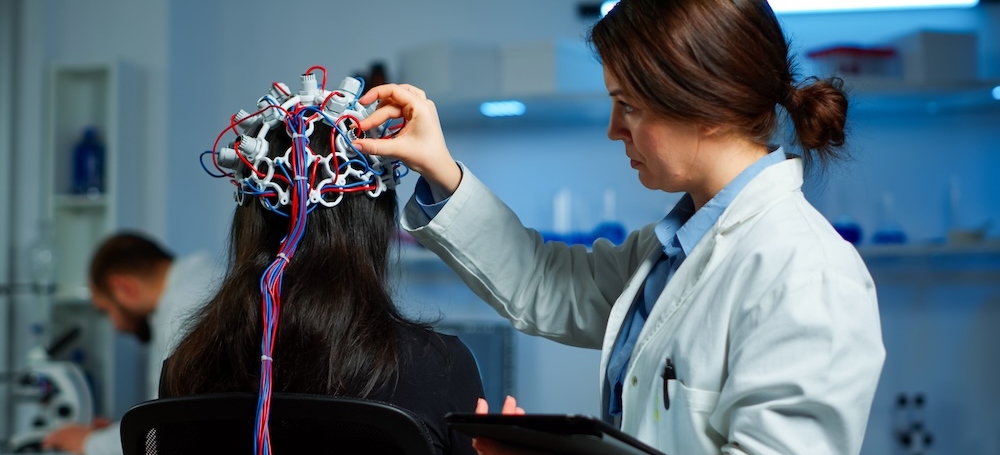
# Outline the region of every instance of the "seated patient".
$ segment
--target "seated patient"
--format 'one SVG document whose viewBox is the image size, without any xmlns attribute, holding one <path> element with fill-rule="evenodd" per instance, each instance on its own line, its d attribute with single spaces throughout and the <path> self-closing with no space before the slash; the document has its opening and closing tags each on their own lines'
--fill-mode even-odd
<svg viewBox="0 0 1000 455">
<path fill-rule="evenodd" d="M 389 160 L 352 153 L 347 136 L 364 134 L 352 129 L 365 110 L 348 102 L 358 94 L 360 81 L 349 78 L 334 92 L 302 82 L 305 90 L 296 96 L 280 83 L 260 102 L 268 105 L 239 124 L 247 134 L 213 156 L 218 168 L 237 184 L 240 203 L 232 217 L 228 269 L 219 291 L 189 323 L 190 330 L 165 364 L 160 386 L 161 398 L 223 392 L 263 392 L 261 375 L 267 375 L 270 391 L 360 397 L 394 404 L 419 416 L 429 429 L 438 454 L 475 453 L 468 438 L 447 429 L 443 418 L 447 412 L 473 412 L 483 389 L 478 367 L 468 348 L 456 337 L 444 335 L 401 314 L 389 293 L 391 248 L 398 244 L 398 212 L 394 181 L 399 178 Z M 235 149 L 245 157 L 225 160 Z"/>
</svg>

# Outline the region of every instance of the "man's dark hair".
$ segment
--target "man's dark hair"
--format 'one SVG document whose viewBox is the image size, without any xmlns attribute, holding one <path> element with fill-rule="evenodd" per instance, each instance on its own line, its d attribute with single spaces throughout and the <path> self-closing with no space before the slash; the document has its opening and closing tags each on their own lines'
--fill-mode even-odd
<svg viewBox="0 0 1000 455">
<path fill-rule="evenodd" d="M 172 261 L 174 256 L 148 237 L 136 232 L 120 232 L 109 237 L 102 242 L 93 255 L 90 266 L 89 277 L 92 291 L 108 293 L 108 277 L 113 274 L 125 274 L 142 277 L 146 277 L 153 273 L 158 265 L 165 261 Z"/>
</svg>

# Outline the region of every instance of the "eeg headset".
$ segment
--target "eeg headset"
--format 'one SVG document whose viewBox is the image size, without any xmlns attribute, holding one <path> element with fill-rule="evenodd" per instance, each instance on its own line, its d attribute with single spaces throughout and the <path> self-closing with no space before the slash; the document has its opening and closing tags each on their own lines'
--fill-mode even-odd
<svg viewBox="0 0 1000 455">
<path fill-rule="evenodd" d="M 366 131 L 360 130 L 359 123 L 376 109 L 377 103 L 359 107 L 357 100 L 363 90 L 364 82 L 361 78 L 344 78 L 336 90 L 326 91 L 326 68 L 314 65 L 301 76 L 301 87 L 298 94 L 291 93 L 286 84 L 274 82 L 266 94 L 258 100 L 256 112 L 250 113 L 242 109 L 230 118 L 230 125 L 218 135 L 212 150 L 202 153 L 202 166 L 213 177 L 228 178 L 237 186 L 235 199 L 242 206 L 248 196 L 258 198 L 267 209 L 289 218 L 288 233 L 282 241 L 278 253 L 260 279 L 263 332 L 261 343 L 261 369 L 255 432 L 255 454 L 270 455 L 269 419 L 272 388 L 272 356 L 281 302 L 281 285 L 284 269 L 292 258 L 305 230 L 308 212 L 317 207 L 336 207 L 346 193 L 363 192 L 372 198 L 379 197 L 385 190 L 394 188 L 408 171 L 398 160 L 360 153 L 351 143 L 358 138 L 392 138 L 405 124 L 390 125 L 391 121 Z M 308 142 L 318 120 L 330 126 L 331 154 L 324 156 L 314 154 Z M 280 156 L 268 157 L 267 133 L 282 126 L 293 142 Z M 220 150 L 217 144 L 230 131 L 239 136 Z M 217 173 L 210 172 L 204 162 L 204 154 L 211 154 Z M 313 70 L 323 71 L 323 81 L 318 85 Z"/>
<path fill-rule="evenodd" d="M 212 151 L 203 152 L 211 155 L 218 174 L 205 170 L 214 177 L 229 177 L 237 187 L 234 197 L 241 206 L 248 196 L 260 198 L 260 202 L 270 210 L 285 214 L 293 203 L 293 194 L 301 182 L 307 183 L 296 196 L 305 201 L 307 207 L 317 205 L 332 207 L 339 203 L 345 193 L 363 191 L 376 198 L 387 189 L 393 189 L 407 172 L 401 162 L 373 155 L 362 154 L 350 144 L 355 138 L 381 138 L 394 136 L 403 125 L 389 126 L 389 122 L 367 131 L 359 130 L 358 123 L 376 109 L 377 103 L 359 107 L 357 100 L 363 90 L 364 80 L 351 77 L 344 78 L 336 90 L 325 90 L 326 74 L 324 67 L 314 66 L 301 76 L 301 87 L 298 94 L 291 93 L 286 83 L 274 82 L 268 92 L 257 101 L 257 112 L 250 113 L 242 109 L 231 117 L 230 125 L 217 138 Z M 308 144 L 315 121 L 320 121 L 332 127 L 330 140 L 332 153 L 326 156 L 314 154 Z M 268 156 L 267 132 L 283 124 L 293 144 L 282 155 L 272 158 Z M 218 148 L 219 142 L 226 132 L 238 130 L 242 133 L 225 147 Z M 313 72 L 316 68 L 323 71 L 322 85 L 318 85 Z"/>
</svg>

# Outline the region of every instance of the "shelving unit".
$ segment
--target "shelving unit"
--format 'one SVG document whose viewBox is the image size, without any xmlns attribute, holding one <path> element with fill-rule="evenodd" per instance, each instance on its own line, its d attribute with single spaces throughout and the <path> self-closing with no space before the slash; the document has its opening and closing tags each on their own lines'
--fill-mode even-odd
<svg viewBox="0 0 1000 455">
<path fill-rule="evenodd" d="M 46 311 L 50 325 L 47 336 L 54 336 L 74 326 L 83 330 L 76 344 L 82 354 L 83 368 L 92 376 L 98 410 L 103 416 L 118 417 L 129 407 L 146 396 L 137 394 L 144 382 L 136 380 L 136 370 L 144 371 L 135 343 L 115 331 L 107 317 L 95 309 L 90 302 L 87 274 L 90 257 L 99 242 L 117 228 L 138 226 L 139 203 L 141 195 L 139 178 L 141 159 L 137 151 L 138 137 L 139 78 L 135 68 L 122 62 L 98 62 L 74 63 L 54 62 L 48 68 L 42 161 L 43 214 L 54 229 L 55 291 Z M 73 149 L 87 127 L 95 127 L 104 146 L 104 191 L 99 194 L 80 195 L 72 192 Z"/>
<path fill-rule="evenodd" d="M 95 63 L 77 64 L 55 63 L 50 66 L 45 145 L 43 185 L 48 194 L 44 211 L 54 223 L 56 242 L 54 248 L 58 256 L 56 275 L 56 301 L 80 301 L 88 298 L 86 273 L 88 261 L 94 246 L 114 228 L 123 224 L 122 214 L 134 211 L 137 186 L 134 177 L 138 157 L 122 150 L 135 150 L 137 118 L 134 112 L 138 91 L 137 78 L 134 70 L 122 63 Z M 104 166 L 105 191 L 98 195 L 77 195 L 72 192 L 73 149 L 86 127 L 95 127 L 105 147 Z"/>
<path fill-rule="evenodd" d="M 910 113 L 939 114 L 953 112 L 988 111 L 1000 110 L 1000 100 L 995 99 L 993 92 L 996 87 L 1000 87 L 1000 80 L 987 80 L 941 84 L 919 84 L 887 79 L 855 79 L 845 79 L 845 85 L 851 101 L 850 115 L 862 116 Z M 479 112 L 480 103 L 495 99 L 453 98 L 446 97 L 434 98 L 442 124 L 447 128 L 579 125 L 605 125 L 609 118 L 611 103 L 607 93 L 596 91 L 553 94 L 538 94 L 515 98 L 525 104 L 525 115 L 516 117 L 487 118 Z"/>
</svg>

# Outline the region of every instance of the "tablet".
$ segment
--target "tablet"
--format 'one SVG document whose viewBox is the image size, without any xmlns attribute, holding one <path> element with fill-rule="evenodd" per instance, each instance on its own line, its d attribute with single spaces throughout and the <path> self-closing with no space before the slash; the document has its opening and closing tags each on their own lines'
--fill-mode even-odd
<svg viewBox="0 0 1000 455">
<path fill-rule="evenodd" d="M 490 414 L 449 413 L 445 416 L 449 427 L 472 437 L 480 437 L 494 440 L 513 446 L 559 455 L 666 455 L 652 447 L 598 419 L 582 415 L 540 414 L 514 415 Z"/>
</svg>

